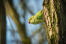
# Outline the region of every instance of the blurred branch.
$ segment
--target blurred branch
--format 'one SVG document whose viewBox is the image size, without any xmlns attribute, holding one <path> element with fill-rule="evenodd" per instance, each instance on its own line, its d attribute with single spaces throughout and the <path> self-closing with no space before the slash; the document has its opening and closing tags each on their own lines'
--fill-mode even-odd
<svg viewBox="0 0 66 44">
<path fill-rule="evenodd" d="M 39 42 L 39 44 L 43 44 L 41 43 L 45 42 L 45 35 L 46 37 L 45 33 L 46 35 L 45 30 L 45 26 L 44 28 L 45 24 L 42 24 L 40 27 L 40 29 L 38 29 L 34 32 L 32 34 L 30 37 L 30 38 L 35 37 L 35 35 L 39 34 L 38 40 Z"/>
<path fill-rule="evenodd" d="M 44 31 L 44 24 L 42 24 L 39 29 L 38 28 L 35 32 L 34 31 L 30 37 L 32 38 L 34 36 L 38 33 L 42 31 L 43 29 Z"/>
<path fill-rule="evenodd" d="M 19 33 L 22 41 L 23 43 L 24 44 L 30 44 L 30 40 L 27 38 L 25 30 L 23 26 L 25 25 L 21 25 L 21 24 L 17 18 L 16 16 L 15 18 L 16 13 L 14 11 L 12 7 L 9 3 L 8 0 L 5 4 L 6 11 L 7 15 L 8 15 L 12 18 L 16 25 Z M 22 29 L 22 27 L 23 27 L 23 28 Z"/>
<path fill-rule="evenodd" d="M 13 27 L 11 21 L 10 16 L 9 18 L 9 14 L 8 17 L 10 24 L 12 30 L 9 30 L 12 34 L 15 39 L 15 34 L 16 32 Z"/>
<path fill-rule="evenodd" d="M 28 3 L 24 2 L 27 0 L 20 0 L 21 6 L 23 9 L 24 10 L 28 10 L 32 15 L 34 15 L 33 11 L 32 11 L 28 8 L 26 4 Z M 24 11 L 24 12 L 25 12 L 26 11 Z"/>
<path fill-rule="evenodd" d="M 0 0 L 0 44 L 6 44 L 6 15 L 4 5 L 3 0 Z"/>
</svg>

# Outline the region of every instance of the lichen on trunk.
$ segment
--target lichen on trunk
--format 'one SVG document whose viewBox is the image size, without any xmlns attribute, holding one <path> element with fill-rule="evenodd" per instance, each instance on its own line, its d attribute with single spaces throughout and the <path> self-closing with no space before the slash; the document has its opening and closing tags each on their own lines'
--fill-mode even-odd
<svg viewBox="0 0 66 44">
<path fill-rule="evenodd" d="M 60 0 L 56 1 L 58 0 L 44 0 L 43 7 L 43 16 L 44 14 L 43 18 L 46 25 L 46 29 L 47 33 L 48 44 L 59 44 L 59 27 L 58 24 L 59 26 L 58 21 L 59 21 L 58 18 L 59 20 L 58 14 L 59 16 L 58 11 L 60 11 Z M 58 5 L 56 5 L 57 2 Z M 57 6 L 57 10 L 56 8 Z"/>
</svg>

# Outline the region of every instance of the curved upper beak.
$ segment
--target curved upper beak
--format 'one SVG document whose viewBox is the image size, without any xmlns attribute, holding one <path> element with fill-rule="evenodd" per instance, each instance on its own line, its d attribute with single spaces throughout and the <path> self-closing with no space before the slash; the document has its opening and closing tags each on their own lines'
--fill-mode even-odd
<svg viewBox="0 0 66 44">
<path fill-rule="evenodd" d="M 30 20 L 28 23 L 30 24 Z"/>
</svg>

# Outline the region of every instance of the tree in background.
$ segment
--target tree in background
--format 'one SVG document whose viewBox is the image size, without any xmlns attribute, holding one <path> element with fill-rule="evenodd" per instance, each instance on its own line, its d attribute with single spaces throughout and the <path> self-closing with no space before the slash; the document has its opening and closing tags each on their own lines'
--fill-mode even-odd
<svg viewBox="0 0 66 44">
<path fill-rule="evenodd" d="M 6 44 L 6 14 L 4 4 L 3 0 L 0 0 L 0 44 Z"/>
<path fill-rule="evenodd" d="M 31 44 L 30 38 L 27 37 L 25 28 L 25 24 L 21 24 L 19 20 L 19 15 L 16 11 L 16 10 L 13 5 L 12 0 L 6 0 L 8 1 L 4 1 L 5 5 L 6 11 L 8 18 L 10 16 L 13 20 L 15 23 L 17 27 L 17 29 L 21 38 L 23 44 Z M 9 11 L 8 12 L 8 10 L 9 10 Z M 25 12 L 25 11 L 24 10 L 24 12 Z"/>
</svg>

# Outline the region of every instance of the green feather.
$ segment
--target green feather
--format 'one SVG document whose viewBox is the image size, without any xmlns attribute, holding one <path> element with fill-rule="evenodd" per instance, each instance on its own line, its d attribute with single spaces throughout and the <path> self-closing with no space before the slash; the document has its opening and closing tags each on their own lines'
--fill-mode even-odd
<svg viewBox="0 0 66 44">
<path fill-rule="evenodd" d="M 42 16 L 42 10 L 41 10 L 37 13 L 35 14 L 37 15 L 32 16 L 29 18 L 29 22 L 32 24 L 38 24 L 43 22 L 43 16 L 42 18 L 43 14 Z"/>
</svg>

